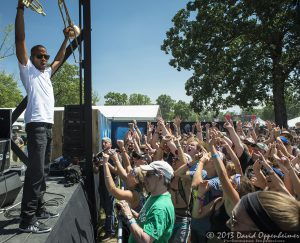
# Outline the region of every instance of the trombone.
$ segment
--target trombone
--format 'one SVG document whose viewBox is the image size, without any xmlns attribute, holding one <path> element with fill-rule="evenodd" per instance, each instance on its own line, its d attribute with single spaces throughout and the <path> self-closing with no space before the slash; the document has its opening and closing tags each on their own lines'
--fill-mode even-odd
<svg viewBox="0 0 300 243">
<path fill-rule="evenodd" d="M 81 61 L 77 62 L 72 45 L 70 39 L 75 39 L 76 44 L 78 47 L 78 43 L 77 38 L 80 34 L 81 32 L 80 28 L 73 23 L 70 17 L 67 7 L 65 3 L 65 0 L 58 0 L 58 4 L 59 8 L 64 24 L 65 28 L 71 28 L 71 30 L 69 33 L 69 41 L 73 56 L 74 57 L 75 63 L 79 63 Z M 63 13 L 64 11 L 65 15 Z"/>
<path fill-rule="evenodd" d="M 24 5 L 25 6 L 28 8 L 32 9 L 32 10 L 37 12 L 38 13 L 44 15 L 42 16 L 46 16 L 45 11 L 44 13 L 43 7 L 39 2 L 38 0 L 22 0 L 22 2 Z"/>
</svg>

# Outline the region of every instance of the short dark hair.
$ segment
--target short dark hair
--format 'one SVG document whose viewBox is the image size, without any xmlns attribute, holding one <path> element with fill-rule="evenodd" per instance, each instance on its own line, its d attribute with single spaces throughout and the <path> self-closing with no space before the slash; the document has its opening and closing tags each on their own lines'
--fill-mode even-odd
<svg viewBox="0 0 300 243">
<path fill-rule="evenodd" d="M 38 48 L 42 48 L 47 49 L 42 45 L 36 45 L 32 47 L 31 50 L 31 56 L 33 56 L 35 50 L 40 49 Z"/>
</svg>

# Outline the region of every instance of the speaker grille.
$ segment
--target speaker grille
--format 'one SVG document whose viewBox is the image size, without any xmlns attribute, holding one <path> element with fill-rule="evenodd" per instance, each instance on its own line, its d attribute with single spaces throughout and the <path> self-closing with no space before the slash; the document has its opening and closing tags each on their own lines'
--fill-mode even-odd
<svg viewBox="0 0 300 243">
<path fill-rule="evenodd" d="M 70 105 L 66 106 L 65 105 L 64 118 L 63 141 L 63 156 L 71 161 L 74 157 L 78 157 L 81 161 L 85 157 L 84 138 L 84 122 L 83 124 L 84 113 L 83 106 L 77 105 Z"/>
</svg>

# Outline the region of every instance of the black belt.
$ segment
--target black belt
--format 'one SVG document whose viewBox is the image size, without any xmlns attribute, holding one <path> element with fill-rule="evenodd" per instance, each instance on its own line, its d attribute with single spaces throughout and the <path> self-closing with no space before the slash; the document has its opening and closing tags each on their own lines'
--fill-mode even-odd
<svg viewBox="0 0 300 243">
<path fill-rule="evenodd" d="M 50 129 L 52 129 L 53 125 L 54 124 L 42 122 L 31 122 L 27 124 L 26 123 L 26 127 L 44 127 Z"/>
</svg>

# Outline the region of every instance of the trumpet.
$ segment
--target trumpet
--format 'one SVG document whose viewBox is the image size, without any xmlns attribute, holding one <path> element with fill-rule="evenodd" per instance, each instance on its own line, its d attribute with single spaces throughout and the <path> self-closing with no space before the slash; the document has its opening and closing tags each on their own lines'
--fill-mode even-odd
<svg viewBox="0 0 300 243">
<path fill-rule="evenodd" d="M 71 31 L 69 33 L 69 37 L 70 39 L 74 39 L 78 37 L 79 36 L 81 32 L 80 28 L 73 23 L 68 12 L 67 5 L 66 7 L 65 0 L 58 0 L 58 3 L 61 15 L 63 19 L 65 27 L 66 28 L 70 27 L 71 29 Z M 64 9 L 65 15 L 64 17 L 63 11 Z M 68 23 L 68 27 L 67 25 Z"/>
<path fill-rule="evenodd" d="M 65 3 L 65 0 L 58 0 L 59 9 L 64 23 L 65 28 L 69 28 L 70 26 L 69 36 L 68 34 L 69 40 L 69 41 L 72 52 L 75 62 L 76 63 L 80 63 L 81 61 L 81 56 L 79 56 L 79 61 L 76 59 L 72 45 L 70 39 L 75 39 L 76 46 L 78 46 L 78 44 L 77 37 L 80 35 L 81 31 L 79 27 L 72 23 L 67 7 Z M 64 9 L 65 15 L 64 17 L 63 11 Z M 68 27 L 67 25 L 68 23 Z"/>
<path fill-rule="evenodd" d="M 38 0 L 22 0 L 22 4 L 23 3 L 25 7 L 32 9 L 32 10 L 37 12 L 38 13 L 44 15 L 42 16 L 46 16 L 45 11 L 44 13 L 43 7 Z"/>
</svg>

